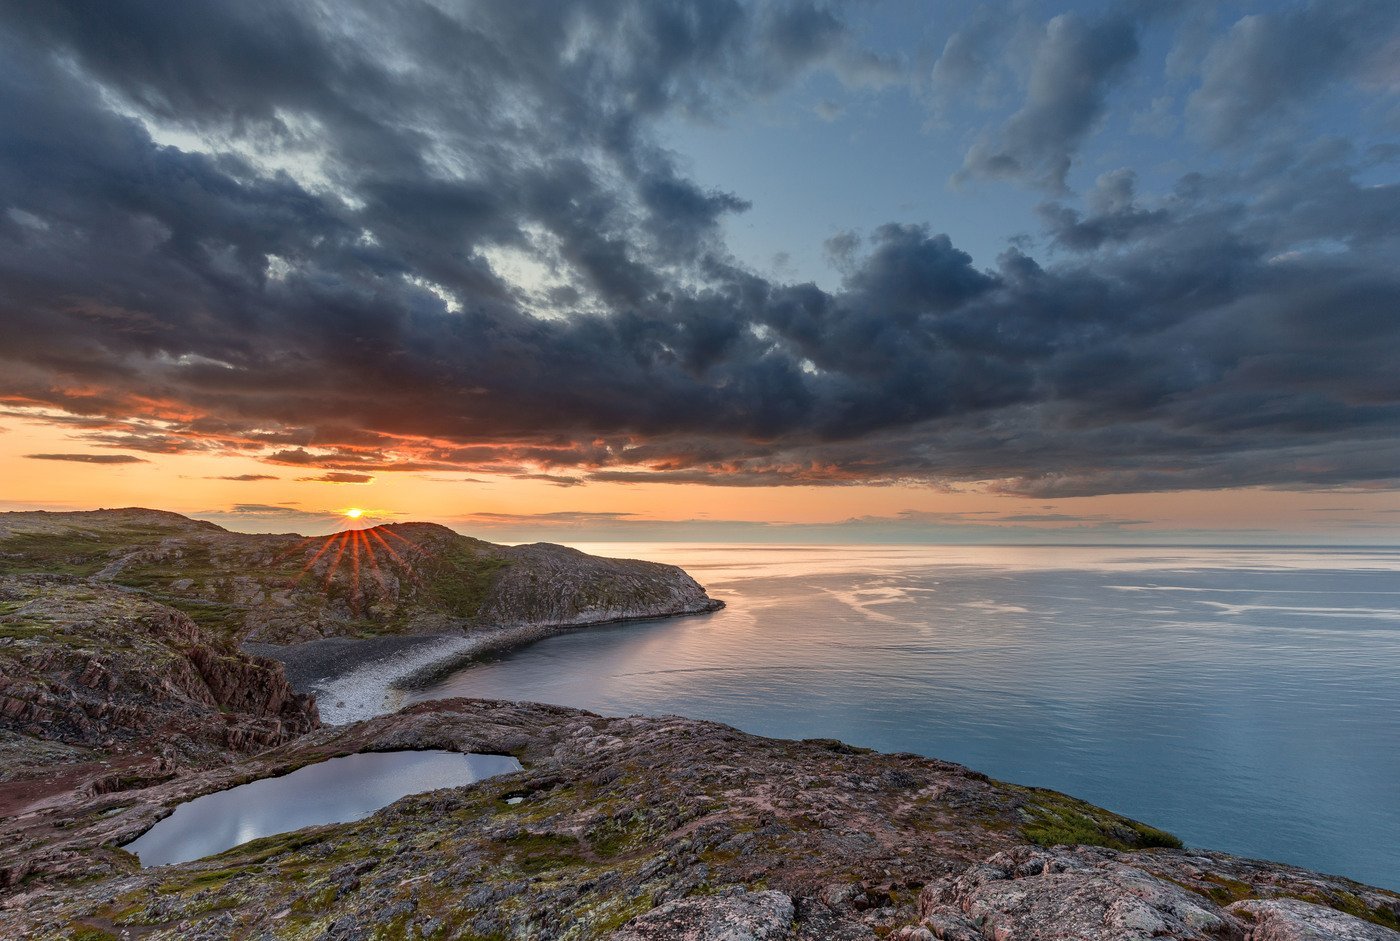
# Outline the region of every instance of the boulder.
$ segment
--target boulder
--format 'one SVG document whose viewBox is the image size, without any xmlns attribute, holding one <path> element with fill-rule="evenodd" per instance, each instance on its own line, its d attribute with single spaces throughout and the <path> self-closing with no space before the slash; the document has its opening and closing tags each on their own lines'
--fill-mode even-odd
<svg viewBox="0 0 1400 941">
<path fill-rule="evenodd" d="M 790 897 L 778 891 L 740 892 L 734 894 L 692 898 L 670 902 L 632 920 L 610 936 L 615 941 L 766 941 L 788 937 L 794 916 L 794 906 Z"/>
<path fill-rule="evenodd" d="M 1228 911 L 1253 923 L 1247 936 L 1248 941 L 1400 941 L 1400 933 L 1327 907 L 1292 899 L 1243 900 L 1228 906 Z"/>
</svg>

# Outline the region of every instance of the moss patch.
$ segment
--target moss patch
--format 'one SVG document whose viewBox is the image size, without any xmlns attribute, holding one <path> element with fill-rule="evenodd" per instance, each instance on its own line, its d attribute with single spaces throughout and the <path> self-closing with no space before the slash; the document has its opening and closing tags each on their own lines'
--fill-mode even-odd
<svg viewBox="0 0 1400 941">
<path fill-rule="evenodd" d="M 1343 891 L 1330 891 L 1324 893 L 1287 896 L 1315 904 L 1326 906 L 1364 920 L 1400 932 L 1400 917 L 1391 909 L 1379 907 L 1373 908 L 1357 895 Z"/>
<path fill-rule="evenodd" d="M 580 842 L 572 836 L 526 832 L 505 841 L 503 845 L 508 849 L 510 861 L 525 875 L 537 875 L 556 869 L 585 864 Z"/>
<path fill-rule="evenodd" d="M 1094 845 L 1123 850 L 1158 847 L 1181 848 L 1183 842 L 1170 833 L 1053 791 L 1015 786 L 1009 786 L 1027 799 L 1021 809 L 1027 818 L 1020 828 L 1025 838 L 1039 845 Z"/>
<path fill-rule="evenodd" d="M 82 923 L 75 923 L 70 927 L 68 937 L 72 941 L 119 941 L 119 935 L 107 930 L 93 925 Z"/>
<path fill-rule="evenodd" d="M 500 576 L 500 572 L 510 564 L 506 559 L 465 545 L 450 543 L 421 566 L 428 587 L 449 613 L 457 617 L 470 618 L 476 616 L 489 592 Z"/>
</svg>

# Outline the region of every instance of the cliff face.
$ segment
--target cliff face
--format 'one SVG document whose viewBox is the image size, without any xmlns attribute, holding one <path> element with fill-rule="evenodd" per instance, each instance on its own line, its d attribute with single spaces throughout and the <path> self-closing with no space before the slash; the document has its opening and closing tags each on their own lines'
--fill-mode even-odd
<svg viewBox="0 0 1400 941">
<path fill-rule="evenodd" d="M 720 607 L 685 573 L 676 567 L 638 561 L 601 559 L 555 545 L 497 546 L 429 523 L 396 524 L 325 537 L 238 534 L 172 514 L 144 509 L 81 513 L 0 513 L 0 574 L 59 573 L 138 590 L 151 599 L 185 612 L 203 627 L 232 642 L 250 640 L 281 644 L 334 636 L 467 632 L 487 626 L 570 625 L 705 611 Z"/>
<path fill-rule="evenodd" d="M 317 726 L 316 708 L 309 698 L 293 693 L 278 663 L 247 656 L 207 633 L 182 612 L 128 592 L 62 577 L 25 576 L 0 578 L 0 728 L 14 736 L 86 748 L 126 746 L 136 750 L 213 754 L 222 750 L 245 752 L 285 742 Z"/>
<path fill-rule="evenodd" d="M 1169 835 L 1063 795 L 998 782 L 953 764 L 907 755 L 883 755 L 829 741 L 792 742 L 757 738 L 721 725 L 672 717 L 609 719 L 574 710 L 530 704 L 456 700 L 423 704 L 364 723 L 325 729 L 239 764 L 118 795 L 100 795 L 10 821 L 11 859 L 30 875 L 23 891 L 2 904 L 0 936 L 58 939 L 99 931 L 149 939 L 221 938 L 352 939 L 364 938 L 679 939 L 900 939 L 904 941 L 1149 941 L 1300 941 L 1323 938 L 1397 941 L 1400 900 L 1395 894 L 1297 868 L 1180 848 Z M 389 748 L 435 748 L 515 754 L 526 767 L 521 773 L 405 799 L 361 822 L 319 827 L 253 842 L 207 860 L 143 871 L 106 846 L 131 840 L 180 800 L 336 755 Z"/>
<path fill-rule="evenodd" d="M 719 606 L 691 576 L 675 566 L 632 560 L 619 560 L 591 556 L 574 549 L 548 544 L 536 544 L 502 548 L 507 564 L 485 594 L 475 620 L 503 625 L 538 624 L 567 625 L 705 612 Z"/>
</svg>

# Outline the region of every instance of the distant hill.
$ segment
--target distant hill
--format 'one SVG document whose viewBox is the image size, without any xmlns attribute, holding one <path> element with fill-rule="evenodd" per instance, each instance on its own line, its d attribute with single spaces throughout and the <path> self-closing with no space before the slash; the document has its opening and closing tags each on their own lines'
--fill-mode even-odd
<svg viewBox="0 0 1400 941">
<path fill-rule="evenodd" d="M 203 628 L 231 642 L 289 643 L 331 636 L 466 632 L 495 626 L 578 625 L 709 611 L 722 605 L 680 568 L 650 562 L 600 558 L 558 545 L 503 546 L 461 535 L 432 523 L 397 523 L 319 537 L 233 533 L 210 523 L 159 510 L 131 508 L 80 512 L 0 512 L 0 575 L 49 574 L 134 590 L 187 614 Z"/>
</svg>

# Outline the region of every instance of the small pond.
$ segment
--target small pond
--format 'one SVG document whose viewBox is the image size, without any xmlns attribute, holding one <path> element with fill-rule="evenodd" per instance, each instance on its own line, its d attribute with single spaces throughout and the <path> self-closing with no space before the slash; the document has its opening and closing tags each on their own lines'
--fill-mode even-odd
<svg viewBox="0 0 1400 941">
<path fill-rule="evenodd" d="M 407 795 L 470 784 L 490 777 L 522 770 L 515 757 L 430 750 L 363 753 L 335 758 L 304 767 L 283 776 L 261 779 L 188 801 L 123 849 L 138 856 L 143 866 L 167 865 L 206 857 L 255 839 L 311 826 L 359 820 Z"/>
</svg>

